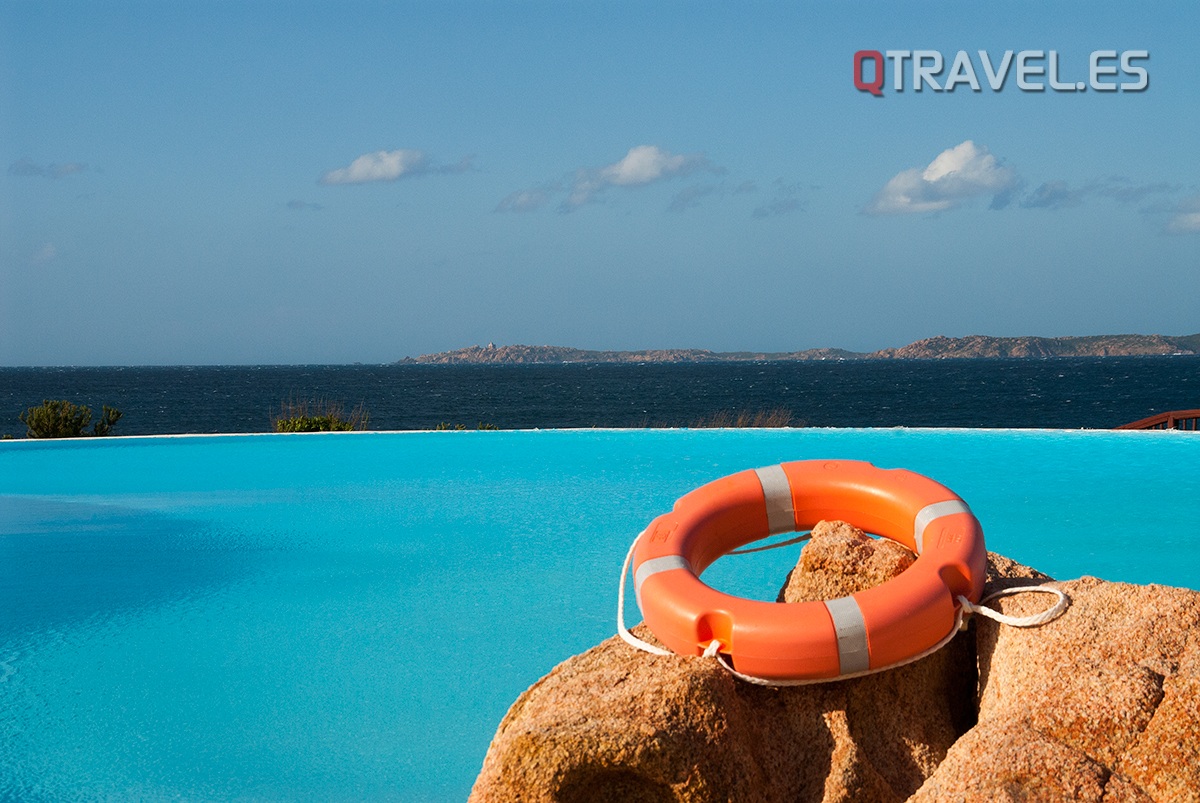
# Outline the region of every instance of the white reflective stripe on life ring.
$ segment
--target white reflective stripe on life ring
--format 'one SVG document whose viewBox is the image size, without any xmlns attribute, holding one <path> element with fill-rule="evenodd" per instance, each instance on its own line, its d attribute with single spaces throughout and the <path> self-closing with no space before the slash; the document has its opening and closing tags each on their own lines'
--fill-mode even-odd
<svg viewBox="0 0 1200 803">
<path fill-rule="evenodd" d="M 870 660 L 865 622 L 859 605 L 852 596 L 823 601 L 833 621 L 837 636 L 837 645 L 841 675 L 864 671 L 870 668 Z"/>
<path fill-rule="evenodd" d="M 754 469 L 763 489 L 766 505 L 769 535 L 791 532 L 795 531 L 795 520 L 790 483 L 782 466 L 778 465 Z"/>
<path fill-rule="evenodd" d="M 917 555 L 921 554 L 923 550 L 923 536 L 925 531 L 934 520 L 949 515 L 961 513 L 971 513 L 970 509 L 966 503 L 961 500 L 949 500 L 930 504 L 918 511 L 914 519 L 914 538 Z"/>
<path fill-rule="evenodd" d="M 647 578 L 658 573 L 681 568 L 692 572 L 691 564 L 681 556 L 671 555 L 652 559 L 646 561 L 635 569 L 634 577 L 635 593 L 639 608 L 641 608 L 641 587 Z"/>
</svg>

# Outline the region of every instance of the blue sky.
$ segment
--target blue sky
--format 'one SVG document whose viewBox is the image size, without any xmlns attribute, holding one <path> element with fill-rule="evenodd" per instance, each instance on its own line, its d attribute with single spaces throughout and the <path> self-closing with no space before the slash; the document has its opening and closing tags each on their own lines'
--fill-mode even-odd
<svg viewBox="0 0 1200 803">
<path fill-rule="evenodd" d="M 1200 52 L 1200 7 L 1195 2 L 1130 4 L 796 3 L 523 2 L 329 3 L 65 3 L 0 1 L 0 365 L 379 362 L 491 341 L 620 349 L 680 347 L 776 351 L 831 346 L 867 351 L 938 334 L 1062 335 L 1200 332 Z M 1060 80 L 1089 82 L 1092 51 L 1147 51 L 1145 91 L 1023 92 L 1012 72 L 1002 89 L 935 91 L 892 91 L 893 71 L 880 98 L 854 88 L 852 59 L 859 50 L 929 50 L 997 61 L 1009 50 L 1056 50 Z M 1133 83 L 1123 71 L 1099 79 Z"/>
</svg>

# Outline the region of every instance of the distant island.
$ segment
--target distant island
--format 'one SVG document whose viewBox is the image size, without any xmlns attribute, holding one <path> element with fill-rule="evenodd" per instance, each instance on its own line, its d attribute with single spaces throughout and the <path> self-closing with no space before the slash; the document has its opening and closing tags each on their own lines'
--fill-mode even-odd
<svg viewBox="0 0 1200 803">
<path fill-rule="evenodd" d="M 1200 353 L 1200 333 L 1186 336 L 1143 335 L 1106 335 L 1079 337 L 997 337 L 977 335 L 958 338 L 938 336 L 920 340 L 905 346 L 866 353 L 833 348 L 822 348 L 791 352 L 717 352 L 701 349 L 656 349 L 633 351 L 588 350 L 558 346 L 498 345 L 474 346 L 440 353 L 404 358 L 397 364 L 547 364 L 570 363 L 697 363 L 763 361 L 808 361 L 831 360 L 1029 358 L 1192 355 Z"/>
</svg>

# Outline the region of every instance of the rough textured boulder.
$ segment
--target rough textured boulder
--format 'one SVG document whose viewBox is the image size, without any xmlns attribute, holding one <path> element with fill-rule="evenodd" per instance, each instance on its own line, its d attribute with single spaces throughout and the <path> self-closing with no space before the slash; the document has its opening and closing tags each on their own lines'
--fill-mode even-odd
<svg viewBox="0 0 1200 803">
<path fill-rule="evenodd" d="M 1200 645 L 1190 634 L 1200 616 L 1200 594 L 1179 589 L 1129 586 L 1086 578 L 1059 586 L 1072 596 L 1072 606 L 1064 617 L 1039 629 L 1019 630 L 980 620 L 943 650 L 908 666 L 859 679 L 780 689 L 752 686 L 732 678 L 711 659 L 647 655 L 614 638 L 566 661 L 520 696 L 501 723 L 470 797 L 477 803 L 496 801 L 788 801 L 1199 800 L 1200 778 Z M 821 523 L 779 595 L 789 601 L 837 597 L 877 584 L 906 569 L 914 557 L 891 542 L 870 539 L 844 523 Z M 1048 581 L 1047 576 L 997 555 L 989 555 L 988 590 Z M 996 604 L 1017 615 L 1040 609 L 1048 598 L 1033 594 L 1004 599 Z M 647 629 L 638 627 L 638 636 L 654 641 Z"/>
<path fill-rule="evenodd" d="M 614 638 L 562 664 L 522 695 L 501 723 L 472 794 L 473 801 L 764 801 L 905 800 L 930 774 L 959 735 L 973 723 L 974 659 L 966 639 L 924 660 L 889 673 L 838 683 L 780 689 L 759 687 L 736 680 L 711 659 L 651 656 Z M 782 594 L 790 601 L 841 596 L 889 579 L 912 562 L 912 554 L 890 542 L 876 541 L 841 523 L 819 526 Z M 634 631 L 642 638 L 654 640 L 641 626 Z"/>
<path fill-rule="evenodd" d="M 778 596 L 778 601 L 789 602 L 830 599 L 855 593 L 882 583 L 906 569 L 915 561 L 916 555 L 894 541 L 868 538 L 860 529 L 841 521 L 829 522 L 821 521 L 813 528 L 810 541 L 802 551 L 797 565 L 789 574 Z"/>
<path fill-rule="evenodd" d="M 1183 589 L 1113 583 L 1087 577 L 1057 585 L 1073 600 L 1069 612 L 1050 626 L 1019 630 L 984 620 L 978 623 L 979 723 L 952 747 L 942 764 L 912 799 L 919 801 L 1001 800 L 1146 801 L 1200 801 L 1200 593 Z M 1039 594 L 998 600 L 1007 614 L 1026 615 L 1045 603 Z"/>
</svg>

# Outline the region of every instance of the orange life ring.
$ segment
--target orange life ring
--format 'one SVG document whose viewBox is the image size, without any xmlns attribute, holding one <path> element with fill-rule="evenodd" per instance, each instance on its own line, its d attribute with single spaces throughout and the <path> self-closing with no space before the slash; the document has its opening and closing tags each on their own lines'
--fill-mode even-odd
<svg viewBox="0 0 1200 803">
<path fill-rule="evenodd" d="M 933 648 L 951 636 L 958 620 L 959 594 L 978 603 L 985 579 L 986 557 L 982 528 L 963 500 L 941 484 L 908 470 L 883 470 L 867 462 L 809 460 L 744 471 L 713 481 L 679 498 L 672 511 L 656 518 L 639 537 L 633 551 L 634 585 L 645 622 L 662 643 L 680 655 L 702 655 L 714 640 L 737 672 L 765 679 L 829 679 L 882 669 L 903 663 Z M 769 535 L 809 529 L 821 520 L 844 520 L 870 533 L 894 540 L 917 553 L 916 562 L 896 578 L 851 596 L 822 602 L 770 603 L 727 595 L 704 584 L 697 576 L 723 554 Z"/>
</svg>

